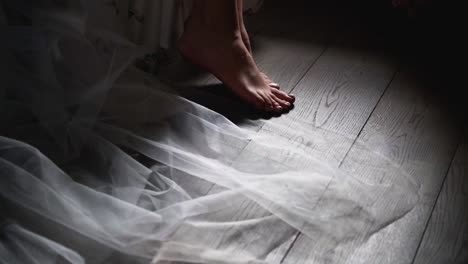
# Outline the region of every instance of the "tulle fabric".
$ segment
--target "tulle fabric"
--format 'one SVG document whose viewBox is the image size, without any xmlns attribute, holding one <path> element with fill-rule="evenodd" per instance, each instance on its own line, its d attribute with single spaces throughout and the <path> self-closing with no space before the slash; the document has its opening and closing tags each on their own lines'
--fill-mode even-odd
<svg viewBox="0 0 468 264">
<path fill-rule="evenodd" d="M 221 115 L 179 96 L 154 78 L 134 68 L 131 62 L 145 52 L 109 27 L 113 18 L 100 10 L 106 1 L 84 1 L 61 5 L 41 0 L 30 9 L 25 8 L 26 1 L 6 1 L 11 9 L 30 19 L 31 25 L 7 26 L 1 50 L 9 65 L 2 69 L 7 85 L 1 87 L 0 198 L 4 219 L 1 226 L 0 259 L 3 263 L 231 263 L 267 263 L 266 258 L 300 231 L 319 245 L 310 250 L 318 254 L 346 245 L 358 245 L 373 234 L 411 211 L 418 199 L 419 185 L 388 159 L 356 142 L 352 150 L 354 154 L 340 167 L 341 153 L 346 153 L 354 140 L 333 132 L 317 128 L 286 116 L 276 121 L 257 121 L 253 127 L 262 127 L 261 132 L 256 129 L 240 128 Z"/>
</svg>

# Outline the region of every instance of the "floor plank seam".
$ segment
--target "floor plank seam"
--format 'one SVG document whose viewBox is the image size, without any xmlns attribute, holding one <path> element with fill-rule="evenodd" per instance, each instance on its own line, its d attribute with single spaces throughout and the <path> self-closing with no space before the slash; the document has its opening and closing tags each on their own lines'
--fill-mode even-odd
<svg viewBox="0 0 468 264">
<path fill-rule="evenodd" d="M 243 153 L 243 152 L 247 147 L 250 143 L 250 140 L 249 143 L 248 143 L 243 147 L 241 149 L 234 160 L 234 161 L 238 161 L 237 160 Z M 204 196 L 208 195 L 215 186 L 215 184 L 212 184 L 212 185 L 207 191 L 204 195 L 206 195 Z M 230 165 L 232 165 L 231 163 Z"/>
<path fill-rule="evenodd" d="M 462 136 L 460 136 L 458 142 L 459 142 L 452 156 L 451 162 L 450 162 L 445 174 L 444 178 L 439 189 L 437 196 L 431 209 L 430 214 L 425 224 L 424 229 L 419 240 L 418 245 L 416 249 L 413 257 L 411 263 L 412 264 L 415 262 L 419 251 L 426 232 L 435 209 L 440 196 L 448 177 L 450 170 L 451 169 L 458 151 L 459 152 L 462 145 Z"/>
<path fill-rule="evenodd" d="M 302 232 L 296 232 L 295 237 L 293 241 L 286 251 L 283 257 L 281 258 L 280 263 L 281 264 L 285 261 L 286 257 L 287 257 L 294 246 L 299 237 L 301 233 Z"/>
<path fill-rule="evenodd" d="M 311 64 L 304 72 L 303 74 L 293 86 L 293 87 L 290 91 L 291 94 L 298 85 L 305 77 L 310 71 L 317 62 L 329 48 L 332 45 L 327 45 L 317 57 Z M 293 241 L 286 251 L 283 257 L 281 258 L 280 263 L 283 263 L 286 258 L 296 242 L 299 237 L 301 233 L 302 232 L 297 232 Z"/>
<path fill-rule="evenodd" d="M 303 74 L 293 86 L 289 93 L 291 93 L 304 78 L 311 69 L 325 52 L 328 48 L 328 45 L 327 47 L 323 49 L 321 53 L 319 55 L 304 72 Z M 238 156 L 240 156 L 243 152 L 243 151 L 248 145 L 247 143 L 247 145 L 243 147 Z M 211 191 L 214 186 L 213 184 L 208 190 L 206 194 L 207 194 Z M 262 131 L 261 130 L 263 127 L 263 125 L 259 127 L 258 131 Z M 259 35 L 259 33 L 257 33 L 254 37 L 257 35 Z M 254 38 L 251 39 L 254 40 Z"/>
<path fill-rule="evenodd" d="M 366 125 L 379 105 L 382 99 L 385 95 L 398 74 L 400 73 L 400 65 L 398 65 L 387 85 L 384 89 L 381 95 L 377 101 L 374 107 L 371 111 L 363 125 L 349 148 L 341 161 L 338 167 L 341 167 L 344 162 L 353 148 L 357 141 L 360 137 Z"/>
<path fill-rule="evenodd" d="M 329 48 L 330 46 L 331 45 L 327 45 L 317 57 L 311 64 L 304 72 L 303 74 L 293 86 L 289 93 L 292 93 L 294 90 L 298 85 L 305 77 L 317 62 Z"/>
<path fill-rule="evenodd" d="M 374 112 L 389 88 L 400 71 L 400 65 L 398 65 L 395 70 L 391 78 L 386 86 L 383 91 L 382 94 L 377 101 L 374 107 L 367 118 L 359 132 L 350 147 L 341 161 L 338 167 L 341 167 L 343 163 L 346 159 L 353 146 L 354 146 L 357 140 L 360 136 L 363 130 Z M 282 264 L 294 246 L 296 242 L 302 233 L 297 231 L 296 236 L 291 244 L 285 253 L 280 262 L 280 264 Z M 328 189 L 329 185 L 327 185 L 324 192 Z M 329 48 L 327 47 L 324 51 L 319 57 Z M 311 70 L 309 68 L 307 72 Z M 295 88 L 298 85 L 296 84 Z"/>
</svg>

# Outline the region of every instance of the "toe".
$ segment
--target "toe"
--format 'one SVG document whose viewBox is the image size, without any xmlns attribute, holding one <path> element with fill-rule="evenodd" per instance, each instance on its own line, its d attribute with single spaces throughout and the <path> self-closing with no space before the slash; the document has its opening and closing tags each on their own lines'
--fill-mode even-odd
<svg viewBox="0 0 468 264">
<path fill-rule="evenodd" d="M 290 110 L 292 108 L 292 104 L 289 102 L 285 100 L 283 100 L 274 95 L 271 96 L 274 98 L 275 102 L 276 102 L 285 110 Z"/>
<path fill-rule="evenodd" d="M 262 98 L 262 103 L 261 110 L 268 111 L 275 111 L 276 106 L 274 105 L 275 101 L 267 94 L 263 93 L 258 93 L 258 96 Z"/>
<path fill-rule="evenodd" d="M 283 112 L 284 110 L 284 108 L 280 105 L 281 104 L 275 101 L 273 104 L 274 108 L 273 111 L 278 112 Z"/>
<path fill-rule="evenodd" d="M 271 87 L 276 89 L 280 89 L 280 85 L 274 82 L 270 82 L 269 85 Z"/>
<path fill-rule="evenodd" d="M 295 102 L 295 98 L 294 95 L 291 94 L 289 95 L 282 91 L 273 89 L 273 93 L 276 97 L 280 99 L 288 102 L 292 104 Z"/>
</svg>

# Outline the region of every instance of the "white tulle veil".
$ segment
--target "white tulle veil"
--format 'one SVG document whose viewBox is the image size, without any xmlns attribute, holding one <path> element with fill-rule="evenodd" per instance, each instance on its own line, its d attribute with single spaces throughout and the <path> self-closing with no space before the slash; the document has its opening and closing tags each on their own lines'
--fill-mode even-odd
<svg viewBox="0 0 468 264">
<path fill-rule="evenodd" d="M 312 249 L 316 254 L 345 245 L 357 245 L 392 222 L 401 218 L 413 208 L 418 198 L 418 186 L 396 165 L 358 142 L 354 144 L 353 151 L 362 153 L 342 167 L 334 154 L 348 148 L 353 139 L 306 124 L 287 116 L 275 121 L 256 121 L 256 127 L 262 125 L 262 134 L 254 129 L 240 128 L 221 115 L 181 97 L 153 77 L 133 67 L 133 60 L 146 52 L 109 27 L 113 22 L 112 14 L 104 10 L 111 1 L 4 1 L 4 13 L 13 12 L 21 23 L 4 26 L 0 53 L 4 59 L 0 92 L 0 209 L 3 215 L 0 236 L 0 263 L 13 263 L 266 263 L 268 255 L 299 232 L 315 241 L 318 246 Z M 255 210 L 245 214 L 241 209 L 248 205 Z M 290 136 L 301 138 L 292 145 Z"/>
</svg>

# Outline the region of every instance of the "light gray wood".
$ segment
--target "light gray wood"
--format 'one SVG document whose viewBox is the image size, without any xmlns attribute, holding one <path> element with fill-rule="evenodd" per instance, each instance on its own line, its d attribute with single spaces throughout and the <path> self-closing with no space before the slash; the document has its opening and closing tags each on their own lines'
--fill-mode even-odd
<svg viewBox="0 0 468 264">
<path fill-rule="evenodd" d="M 415 258 L 414 264 L 457 264 L 468 263 L 468 212 L 467 208 L 468 202 L 468 138 L 466 134 L 464 141 L 459 147 L 434 209 Z"/>
<path fill-rule="evenodd" d="M 260 67 L 287 91 L 292 87 L 297 99 L 296 108 L 285 117 L 274 119 L 274 123 L 287 126 L 296 123 L 311 131 L 309 137 L 299 136 L 287 130 L 278 130 L 273 126 L 256 126 L 260 134 L 273 134 L 288 138 L 292 144 L 307 148 L 312 153 L 321 154 L 331 162 L 338 164 L 346 157 L 342 166 L 372 180 L 376 173 L 363 163 L 359 146 L 363 143 L 373 150 L 389 157 L 421 184 L 421 200 L 415 208 L 398 221 L 385 228 L 373 236 L 363 245 L 353 244 L 319 256 L 309 254 L 314 247 L 314 240 L 296 233 L 280 232 L 285 242 L 267 258 L 272 263 L 278 263 L 284 259 L 284 263 L 411 263 L 420 241 L 434 203 L 458 141 L 458 130 L 436 99 L 427 95 L 424 85 L 420 84 L 411 71 L 403 70 L 382 99 L 381 96 L 395 69 L 395 62 L 387 57 L 394 55 L 385 50 L 373 49 L 384 44 L 374 39 L 369 41 L 368 33 L 356 34 L 356 25 L 347 25 L 345 17 L 338 19 L 332 30 L 334 36 L 346 28 L 349 34 L 341 34 L 333 41 L 319 34 L 327 31 L 327 25 L 322 21 L 332 21 L 337 17 L 307 21 L 304 16 L 288 16 L 288 22 L 280 19 L 284 13 L 294 14 L 277 2 L 273 11 L 257 16 L 262 23 L 253 41 L 255 55 Z M 267 217 L 269 213 L 254 203 L 246 200 L 214 216 L 220 219 L 240 220 Z M 202 234 L 212 247 L 225 248 L 237 238 L 245 243 L 254 238 L 247 233 L 225 227 L 212 234 Z M 303 65 L 307 65 L 301 54 L 307 54 L 312 46 L 328 47 L 331 42 L 335 43 L 324 52 L 303 78 Z M 330 138 L 320 145 L 314 144 L 314 137 L 326 138 L 326 130 L 349 138 L 338 142 Z M 250 144 L 239 156 L 239 160 L 253 158 L 258 150 Z M 212 98 L 229 98 L 221 104 L 236 105 L 236 99 L 214 93 L 216 97 L 205 97 L 208 103 L 218 100 Z M 217 89 L 219 81 L 209 76 L 203 83 Z M 202 235 L 183 229 L 184 236 Z M 380 170 L 385 171 L 384 164 L 370 163 Z M 359 135 L 356 146 L 351 149 L 353 139 Z M 300 12 L 310 14 L 311 9 L 303 8 Z M 217 193 L 219 186 L 210 190 L 210 194 Z M 293 158 L 285 156 L 284 161 L 292 162 Z M 374 112 L 374 107 L 380 98 L 380 103 Z M 260 231 L 251 226 L 253 233 Z M 397 180 L 390 177 L 388 181 Z M 323 150 L 328 147 L 329 153 Z M 311 25 L 311 29 L 304 28 Z"/>
<path fill-rule="evenodd" d="M 295 21 L 291 21 L 287 23 L 279 23 L 277 17 L 280 10 L 268 7 L 265 11 L 251 18 L 262 29 L 262 33 L 256 32 L 253 40 L 254 50 L 254 56 L 259 67 L 275 81 L 280 84 L 283 90 L 291 91 L 322 53 L 326 49 L 326 45 L 336 33 L 336 26 L 325 28 L 320 26 L 325 22 L 318 23 L 316 17 L 304 16 L 297 16 Z M 240 126 L 256 131 L 261 128 L 262 122 L 245 122 L 245 118 L 257 119 L 266 117 L 270 119 L 271 115 L 259 115 L 240 101 L 239 99 L 228 92 L 217 79 L 210 75 L 181 60 L 165 69 L 161 77 L 180 91 L 182 95 L 196 102 L 206 106 L 224 115 Z M 175 180 L 195 191 L 190 194 L 196 197 L 205 194 L 212 188 L 213 184 L 178 172 L 174 176 Z M 289 31 L 290 35 L 296 37 L 294 42 L 280 38 L 274 34 Z M 316 39 L 318 43 L 310 42 L 311 38 Z M 314 27 L 304 28 L 309 24 L 315 25 Z"/>
<path fill-rule="evenodd" d="M 365 243 L 361 245 L 351 245 L 320 256 L 315 256 L 310 254 L 314 245 L 314 240 L 301 235 L 283 263 L 308 263 L 411 263 L 419 242 L 423 234 L 424 228 L 453 155 L 459 139 L 459 129 L 435 97 L 423 92 L 430 87 L 422 85 L 411 71 L 404 69 L 393 82 L 368 121 L 357 141 L 360 144 L 364 144 L 372 150 L 385 156 L 403 168 L 415 181 L 420 183 L 420 199 L 416 207 L 401 219 L 391 224 L 374 235 Z M 372 172 L 361 168 L 359 163 L 361 152 L 351 149 L 344 162 L 342 167 L 354 167 L 354 171 L 361 172 L 361 176 L 367 179 L 373 177 Z"/>
<path fill-rule="evenodd" d="M 295 15 L 284 21 L 278 18 L 284 15 L 285 10 L 279 5 L 280 1 L 267 1 L 260 13 L 247 19 L 253 27 L 252 41 L 253 54 L 259 69 L 267 74 L 271 79 L 279 84 L 282 90 L 289 92 L 294 88 L 308 70 L 329 44 L 334 40 L 341 30 L 341 20 L 328 16 L 310 15 L 318 14 L 319 8 L 324 9 L 319 3 L 311 3 L 293 0 L 294 4 L 288 5 L 288 11 Z M 272 116 L 255 112 L 231 93 L 214 76 L 210 75 L 202 80 L 192 81 L 182 85 L 181 90 L 184 96 L 224 115 L 239 125 L 243 125 L 243 119 L 269 118 Z"/>
<path fill-rule="evenodd" d="M 321 18 L 315 21 L 306 21 L 303 16 L 292 20 L 298 21 L 297 25 L 290 21 L 285 23 L 272 15 L 273 20 L 258 32 L 254 40 L 254 50 L 256 59 L 260 67 L 286 90 L 295 85 L 293 92 L 298 99 L 295 109 L 287 115 L 273 121 L 274 123 L 285 126 L 297 124 L 302 128 L 309 131 L 307 136 L 300 135 L 289 129 L 278 130 L 273 126 L 264 126 L 259 133 L 264 135 L 273 134 L 289 139 L 291 143 L 327 159 L 338 166 L 353 143 L 392 78 L 396 68 L 396 62 L 382 51 L 370 49 L 376 43 L 370 43 L 364 37 L 355 42 L 355 30 L 341 35 L 335 41 L 331 41 L 328 33 L 342 32 L 343 25 L 328 31 L 325 21 L 332 21 L 337 18 Z M 254 238 L 256 230 L 252 235 L 226 226 L 213 233 L 206 232 L 202 234 L 183 227 L 178 233 L 186 237 L 203 236 L 203 241 L 212 247 L 223 248 L 234 242 L 233 237 L 243 238 L 242 244 L 247 243 Z M 269 213 L 254 203 L 245 200 L 211 218 L 241 220 L 268 217 Z M 279 263 L 287 252 L 298 234 L 287 230 L 278 233 L 285 243 L 267 257 L 271 263 Z M 258 150 L 253 146 L 248 146 L 239 157 L 239 160 L 254 158 Z M 330 42 L 336 44 L 320 54 Z M 204 84 L 216 85 L 217 81 L 212 79 Z M 209 192 L 213 195 L 220 187 L 215 187 Z M 284 160 L 291 163 L 293 158 L 285 156 Z M 304 70 L 313 64 L 312 68 L 305 74 Z M 324 139 L 320 144 L 316 144 L 318 138 Z M 319 32 L 328 32 L 324 37 Z M 308 29 L 303 28 L 311 25 L 316 25 Z M 336 133 L 336 137 L 330 136 Z"/>
<path fill-rule="evenodd" d="M 396 70 L 396 63 L 382 52 L 376 52 L 367 48 L 349 50 L 339 46 L 334 46 L 326 51 L 311 68 L 293 91 L 297 97 L 296 108 L 286 116 L 274 120 L 273 123 L 289 128 L 282 130 L 276 130 L 275 126 L 265 126 L 258 132 L 262 135 L 274 134 L 288 139 L 290 143 L 302 148 L 307 148 L 308 153 L 315 154 L 323 159 L 328 159 L 330 164 L 338 165 L 346 154 L 391 80 Z M 235 207 L 225 211 L 223 216 L 217 216 L 224 219 L 249 219 L 265 217 L 271 214 L 254 203 L 246 200 Z M 222 248 L 228 246 L 224 243 L 232 243 L 232 228 L 226 227 L 225 229 L 221 229 L 211 238 L 203 238 L 214 242 L 210 246 Z M 298 233 L 290 232 L 284 245 L 280 246 L 268 259 L 272 263 L 279 263 Z M 239 157 L 239 160 L 247 160 L 255 157 L 259 150 L 253 145 L 248 145 Z M 284 160 L 290 163 L 294 163 L 293 157 L 284 156 Z M 242 239 L 246 242 L 253 237 L 243 233 Z M 303 129 L 305 134 L 300 136 L 298 129 Z M 209 193 L 216 193 L 219 189 L 215 188 Z M 271 40 L 269 45 L 275 45 L 275 41 Z M 295 49 L 290 45 L 290 50 Z M 279 161 L 283 157 L 278 157 Z"/>
</svg>

